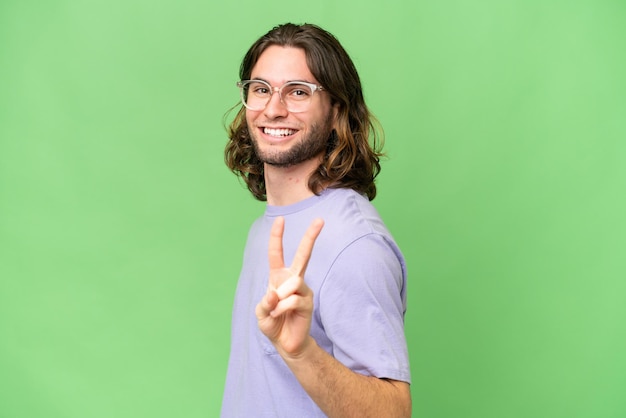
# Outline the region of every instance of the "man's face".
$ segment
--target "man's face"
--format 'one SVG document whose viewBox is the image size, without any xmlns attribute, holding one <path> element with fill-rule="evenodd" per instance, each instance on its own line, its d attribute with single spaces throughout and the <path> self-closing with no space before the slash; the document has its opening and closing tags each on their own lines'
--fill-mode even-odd
<svg viewBox="0 0 626 418">
<path fill-rule="evenodd" d="M 328 94 L 323 91 L 317 91 L 313 94 L 310 106 L 305 112 L 290 113 L 281 101 L 278 93 L 273 94 L 265 109 L 260 111 L 246 110 L 246 120 L 257 157 L 264 163 L 282 167 L 292 166 L 320 156 L 325 152 L 328 140 L 335 123 L 335 109 L 331 106 Z M 304 50 L 290 47 L 270 46 L 260 56 L 251 73 L 251 78 L 264 80 L 274 87 L 279 87 L 289 81 L 302 81 L 319 84 L 310 71 L 307 64 Z"/>
</svg>

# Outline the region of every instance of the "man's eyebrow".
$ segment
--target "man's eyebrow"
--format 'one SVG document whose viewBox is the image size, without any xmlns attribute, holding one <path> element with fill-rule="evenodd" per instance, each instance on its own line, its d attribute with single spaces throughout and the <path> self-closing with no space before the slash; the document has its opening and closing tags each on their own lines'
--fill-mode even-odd
<svg viewBox="0 0 626 418">
<path fill-rule="evenodd" d="M 303 83 L 318 84 L 317 82 L 309 81 L 311 80 L 299 79 L 295 79 L 291 80 L 287 80 L 285 83 L 282 84 L 288 83 L 295 82 Z M 272 86 L 272 84 L 267 80 L 261 77 L 254 77 L 250 79 L 253 80 L 257 80 L 262 81 Z"/>
</svg>

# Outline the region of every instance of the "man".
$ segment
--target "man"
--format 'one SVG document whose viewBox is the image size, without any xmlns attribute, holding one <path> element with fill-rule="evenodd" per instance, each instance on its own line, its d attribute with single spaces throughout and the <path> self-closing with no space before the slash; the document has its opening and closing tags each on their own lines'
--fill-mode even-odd
<svg viewBox="0 0 626 418">
<path fill-rule="evenodd" d="M 257 200 L 267 201 L 265 214 L 251 226 L 233 309 L 231 351 L 222 408 L 222 417 L 409 417 L 411 413 L 410 377 L 403 321 L 406 308 L 406 274 L 403 256 L 370 202 L 376 195 L 374 180 L 380 169 L 376 125 L 364 101 L 360 81 L 352 61 L 335 37 L 315 25 L 282 24 L 253 43 L 240 68 L 242 107 L 230 127 L 225 157 L 228 167 L 243 179 Z"/>
</svg>

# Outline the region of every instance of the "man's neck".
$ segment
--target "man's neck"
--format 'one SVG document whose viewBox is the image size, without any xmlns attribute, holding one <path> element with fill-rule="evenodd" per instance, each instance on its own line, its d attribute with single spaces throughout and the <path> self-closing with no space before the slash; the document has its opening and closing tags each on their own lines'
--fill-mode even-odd
<svg viewBox="0 0 626 418">
<path fill-rule="evenodd" d="M 267 199 L 268 204 L 274 206 L 282 206 L 291 205 L 314 195 L 313 191 L 308 188 L 308 182 L 311 175 L 318 167 L 319 161 L 314 159 L 289 167 L 278 167 L 265 164 L 265 176 Z"/>
</svg>

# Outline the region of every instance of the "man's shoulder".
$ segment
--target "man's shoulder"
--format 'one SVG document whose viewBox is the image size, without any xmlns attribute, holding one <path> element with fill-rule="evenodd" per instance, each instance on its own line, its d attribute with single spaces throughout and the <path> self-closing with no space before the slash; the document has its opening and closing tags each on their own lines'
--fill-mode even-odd
<svg viewBox="0 0 626 418">
<path fill-rule="evenodd" d="M 388 232 L 380 215 L 375 207 L 365 195 L 351 189 L 343 188 L 339 189 L 328 189 L 326 193 L 330 194 L 324 202 L 324 211 L 327 217 L 326 221 L 334 223 L 336 228 L 362 233 L 380 233 L 385 234 Z"/>
</svg>

